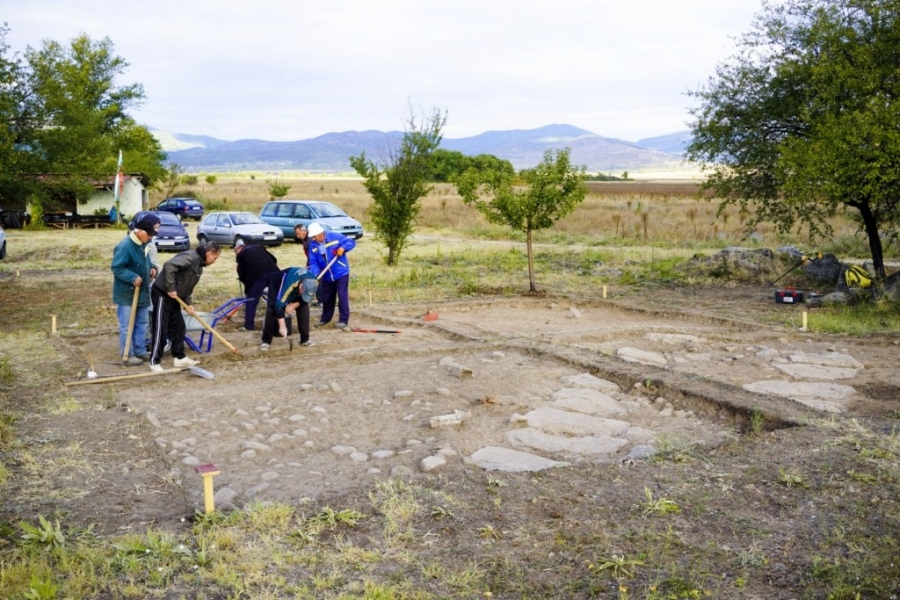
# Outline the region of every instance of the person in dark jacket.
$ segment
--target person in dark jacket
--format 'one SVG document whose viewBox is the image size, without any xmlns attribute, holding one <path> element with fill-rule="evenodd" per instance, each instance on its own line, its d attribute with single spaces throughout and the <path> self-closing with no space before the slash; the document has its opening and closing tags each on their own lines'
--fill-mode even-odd
<svg viewBox="0 0 900 600">
<path fill-rule="evenodd" d="M 313 346 L 310 336 L 309 302 L 314 298 L 318 283 L 314 275 L 306 269 L 299 267 L 290 267 L 271 276 L 268 283 L 269 295 L 265 317 L 260 350 L 268 350 L 276 331 L 282 338 L 289 335 L 285 317 L 296 312 L 298 316 L 298 325 L 300 336 L 300 345 Z"/>
<path fill-rule="evenodd" d="M 160 219 L 153 214 L 147 214 L 134 223 L 132 230 L 114 249 L 111 267 L 114 276 L 113 285 L 113 301 L 116 305 L 119 325 L 119 354 L 124 356 L 126 341 L 129 347 L 129 354 L 126 359 L 126 364 L 130 366 L 138 366 L 149 358 L 147 350 L 147 332 L 149 319 L 150 293 L 151 278 L 155 275 L 148 253 L 148 246 L 153 246 L 152 239 L 159 227 Z M 128 342 L 128 331 L 135 293 L 138 297 L 134 318 L 134 323 L 130 342 Z"/>
<path fill-rule="evenodd" d="M 309 248 L 310 272 L 320 280 L 322 307 L 323 312 L 317 326 L 323 326 L 329 323 L 333 317 L 336 303 L 339 310 L 339 318 L 335 328 L 342 329 L 347 328 L 350 316 L 349 293 L 350 268 L 346 253 L 356 247 L 356 241 L 337 232 L 327 231 L 317 222 L 309 224 L 308 233 L 312 241 Z"/>
<path fill-rule="evenodd" d="M 171 342 L 171 352 L 174 358 L 174 368 L 195 366 L 198 362 L 185 356 L 184 345 L 186 327 L 181 312 L 181 306 L 175 298 L 180 298 L 187 306 L 186 312 L 193 317 L 192 293 L 202 274 L 204 268 L 212 265 L 219 257 L 221 252 L 219 246 L 214 242 L 209 242 L 205 245 L 179 253 L 164 264 L 162 270 L 151 288 L 151 299 L 154 315 L 152 325 L 152 333 L 150 370 L 155 371 L 162 371 L 161 360 L 166 341 Z"/>
<path fill-rule="evenodd" d="M 244 285 L 244 294 L 247 299 L 244 305 L 245 313 L 244 330 L 250 331 L 254 329 L 255 314 L 258 304 L 271 276 L 279 270 L 276 257 L 263 247 L 258 245 L 246 245 L 243 240 L 236 240 L 234 247 L 237 273 L 239 281 Z"/>
</svg>

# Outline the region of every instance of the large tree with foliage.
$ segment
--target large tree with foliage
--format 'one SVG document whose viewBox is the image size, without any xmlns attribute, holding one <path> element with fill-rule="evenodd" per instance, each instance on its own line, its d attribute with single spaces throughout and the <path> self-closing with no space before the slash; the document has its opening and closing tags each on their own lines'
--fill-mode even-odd
<svg viewBox="0 0 900 600">
<path fill-rule="evenodd" d="M 369 216 L 376 230 L 375 237 L 383 242 L 389 251 L 386 260 L 388 265 L 396 264 L 406 244 L 420 207 L 420 199 L 429 193 L 432 188 L 429 184 L 432 164 L 431 157 L 440 144 L 443 128 L 446 122 L 446 114 L 434 108 L 431 114 L 418 117 L 412 111 L 406 122 L 405 132 L 398 146 L 388 148 L 383 162 L 378 166 L 363 153 L 350 159 L 350 164 L 364 180 L 364 185 L 374 201 L 369 210 Z"/>
<path fill-rule="evenodd" d="M 549 150 L 545 152 L 542 162 L 535 167 L 520 172 L 519 179 L 524 187 L 504 169 L 489 171 L 471 169 L 458 179 L 457 188 L 466 203 L 474 205 L 490 222 L 505 225 L 525 234 L 526 242 L 530 292 L 536 292 L 532 239 L 534 231 L 550 227 L 558 220 L 572 212 L 585 198 L 587 191 L 585 183 L 586 167 L 572 165 L 570 159 L 570 148 L 562 150 Z"/>
<path fill-rule="evenodd" d="M 516 174 L 514 168 L 509 161 L 489 154 L 482 154 L 475 156 L 465 155 L 461 152 L 442 149 L 438 148 L 432 155 L 432 170 L 431 177 L 433 181 L 444 182 L 450 182 L 456 179 L 471 168 L 485 171 L 504 170 L 511 176 Z"/>
<path fill-rule="evenodd" d="M 705 86 L 691 94 L 701 102 L 694 110 L 693 139 L 687 150 L 688 157 L 712 170 L 706 185 L 724 199 L 722 207 L 736 203 L 751 214 L 751 226 L 763 221 L 773 222 L 782 233 L 806 224 L 812 238 L 832 235 L 827 219 L 846 208 L 855 210 L 867 239 L 877 277 L 884 277 L 882 234 L 896 239 L 900 210 L 900 4 L 896 0 L 789 0 L 783 3 L 765 2 L 750 31 L 739 38 L 737 54 L 720 65 Z"/>
<path fill-rule="evenodd" d="M 137 124 L 127 111 L 144 101 L 143 87 L 139 84 L 117 85 L 116 81 L 125 71 L 128 63 L 114 54 L 111 40 L 94 41 L 84 35 L 74 38 L 67 47 L 49 39 L 38 49 L 28 47 L 23 56 L 10 55 L 5 39 L 8 29 L 0 27 L 0 117 L 6 127 L 0 137 L 0 200 L 28 197 L 37 203 L 64 196 L 86 199 L 93 189 L 88 180 L 99 175 L 115 173 L 119 150 L 123 152 L 126 171 L 141 171 L 153 179 L 163 174 L 162 161 L 166 158 L 159 144 L 146 128 Z M 51 172 L 55 177 L 43 180 L 34 176 Z"/>
</svg>

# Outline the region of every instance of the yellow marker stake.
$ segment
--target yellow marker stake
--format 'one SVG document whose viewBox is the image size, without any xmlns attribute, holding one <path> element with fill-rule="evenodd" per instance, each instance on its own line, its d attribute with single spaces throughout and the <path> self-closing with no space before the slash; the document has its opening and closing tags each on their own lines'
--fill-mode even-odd
<svg viewBox="0 0 900 600">
<path fill-rule="evenodd" d="M 51 335 L 55 335 L 57 331 L 56 324 L 56 315 L 52 313 L 51 318 Z"/>
<path fill-rule="evenodd" d="M 802 315 L 802 330 L 806 331 L 807 329 L 807 312 L 803 310 Z"/>
<path fill-rule="evenodd" d="M 215 511 L 214 500 L 214 496 L 213 477 L 221 473 L 216 466 L 212 464 L 206 464 L 195 467 L 195 470 L 202 475 L 204 487 L 204 497 L 205 513 L 209 514 Z"/>
<path fill-rule="evenodd" d="M 604 285 L 602 287 L 602 296 L 604 299 L 607 298 L 607 287 L 608 286 Z"/>
</svg>

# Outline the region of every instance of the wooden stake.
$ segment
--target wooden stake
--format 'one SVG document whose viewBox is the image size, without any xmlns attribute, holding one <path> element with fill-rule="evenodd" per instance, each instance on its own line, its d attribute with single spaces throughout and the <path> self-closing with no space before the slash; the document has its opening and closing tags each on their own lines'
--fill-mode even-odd
<svg viewBox="0 0 900 600">
<path fill-rule="evenodd" d="M 55 336 L 57 332 L 56 319 L 57 316 L 55 314 L 51 314 L 51 334 Z"/>
<path fill-rule="evenodd" d="M 607 287 L 608 286 L 604 285 L 602 287 L 602 296 L 605 300 L 607 297 Z"/>
<path fill-rule="evenodd" d="M 203 477 L 204 493 L 204 502 L 205 514 L 213 513 L 215 508 L 214 503 L 214 496 L 213 477 L 221 473 L 216 466 L 211 464 L 200 465 L 194 468 Z"/>
</svg>

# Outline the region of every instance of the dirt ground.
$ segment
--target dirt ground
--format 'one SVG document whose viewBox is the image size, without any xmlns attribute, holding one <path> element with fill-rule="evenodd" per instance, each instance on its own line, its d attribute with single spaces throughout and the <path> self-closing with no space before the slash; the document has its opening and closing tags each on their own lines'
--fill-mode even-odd
<svg viewBox="0 0 900 600">
<path fill-rule="evenodd" d="M 79 405 L 96 408 L 44 417 L 31 431 L 57 446 L 72 445 L 71 463 L 20 482 L 12 512 L 25 514 L 59 510 L 59 498 L 29 494 L 29 489 L 59 488 L 65 510 L 108 531 L 152 524 L 174 524 L 203 506 L 201 479 L 194 467 L 212 462 L 222 472 L 215 480 L 220 505 L 240 506 L 254 500 L 315 501 L 367 487 L 374 479 L 399 473 L 412 478 L 453 477 L 454 471 L 476 469 L 469 457 L 482 447 L 504 447 L 504 433 L 515 428 L 515 417 L 546 404 L 564 378 L 589 373 L 618 385 L 617 398 L 669 406 L 690 418 L 664 419 L 635 415 L 633 425 L 657 430 L 655 443 L 680 439 L 713 448 L 746 429 L 749 412 L 760 411 L 771 429 L 800 424 L 805 419 L 826 415 L 792 400 L 747 392 L 740 386 L 758 380 L 792 379 L 756 355 L 764 348 L 773 355 L 841 353 L 864 364 L 854 377 L 839 382 L 855 389 L 841 417 L 887 417 L 900 409 L 900 347 L 897 339 L 846 339 L 799 331 L 799 313 L 796 328 L 761 325 L 775 311 L 797 311 L 796 307 L 775 305 L 767 291 L 750 287 L 703 290 L 702 294 L 654 291 L 604 299 L 521 298 L 418 305 L 355 307 L 351 327 L 394 330 L 400 333 L 341 332 L 330 327 L 313 330 L 314 347 L 289 347 L 278 340 L 267 354 L 258 351 L 258 332 L 239 332 L 231 322 L 217 327 L 240 351 L 233 355 L 217 340 L 209 354 L 190 353 L 216 378 L 208 381 L 187 372 L 67 388 Z M 100 378 L 148 371 L 101 361 L 115 357 L 115 336 L 108 332 L 66 336 L 57 349 L 71 359 L 58 370 L 70 384 L 83 376 L 84 368 L 75 358 L 93 354 Z M 628 362 L 615 355 L 622 346 L 660 353 L 669 359 L 664 367 Z M 598 458 L 545 454 L 551 459 L 579 463 L 617 462 L 627 456 L 628 447 Z M 465 416 L 462 426 L 431 427 L 432 417 L 457 413 Z M 450 361 L 470 369 L 473 376 L 458 377 L 441 364 Z M 445 456 L 447 461 L 434 471 L 423 470 L 423 458 Z M 420 318 L 430 309 L 439 315 L 433 322 Z M 662 334 L 663 341 L 648 338 L 648 333 Z"/>
</svg>

